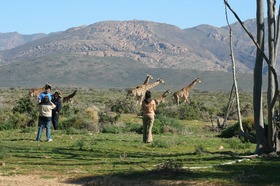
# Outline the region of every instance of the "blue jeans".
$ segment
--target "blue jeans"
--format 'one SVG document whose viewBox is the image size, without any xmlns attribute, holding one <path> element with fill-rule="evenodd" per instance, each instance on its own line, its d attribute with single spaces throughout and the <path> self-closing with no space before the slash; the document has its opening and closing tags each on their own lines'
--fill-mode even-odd
<svg viewBox="0 0 280 186">
<path fill-rule="evenodd" d="M 50 128 L 51 120 L 49 121 L 44 121 L 39 119 L 39 124 L 38 122 L 39 127 L 38 128 L 38 132 L 37 136 L 36 141 L 40 141 L 41 135 L 44 128 L 45 126 L 46 130 L 46 136 L 47 140 L 51 139 L 51 135 Z"/>
</svg>

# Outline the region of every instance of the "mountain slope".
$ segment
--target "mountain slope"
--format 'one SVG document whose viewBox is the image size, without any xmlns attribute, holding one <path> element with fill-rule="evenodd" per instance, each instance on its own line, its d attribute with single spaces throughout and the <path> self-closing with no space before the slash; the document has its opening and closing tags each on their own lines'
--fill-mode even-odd
<svg viewBox="0 0 280 186">
<path fill-rule="evenodd" d="M 38 39 L 42 38 L 46 36 L 46 34 L 40 34 L 26 35 L 22 35 L 16 32 L 12 32 L 8 33 L 0 33 L 0 51 L 4 50 L 8 50 L 24 44 Z"/>
<path fill-rule="evenodd" d="M 51 55 L 62 54 L 88 55 L 92 56 L 105 57 L 109 56 L 114 57 L 127 57 L 133 60 L 138 61 L 153 68 L 195 69 L 207 71 L 231 71 L 229 54 L 228 33 L 227 28 L 218 28 L 207 25 L 203 25 L 188 29 L 183 30 L 175 26 L 161 23 L 134 20 L 132 21 L 109 21 L 97 23 L 87 26 L 71 28 L 63 32 L 48 36 L 25 44 L 7 51 L 0 52 L 0 63 L 5 64 L 24 61 Z M 238 45 L 239 41 L 237 37 L 236 47 L 234 48 L 236 54 L 235 59 L 237 63 L 237 71 L 242 72 L 252 72 L 252 68 L 254 63 L 254 52 L 245 50 Z M 242 37 L 243 46 L 249 45 L 251 49 L 253 44 L 245 44 Z"/>
<path fill-rule="evenodd" d="M 229 44 L 228 27 L 219 28 L 208 25 L 201 25 L 187 29 L 181 29 L 175 26 L 156 22 L 132 20 L 134 21 L 111 21 L 101 22 L 86 26 L 71 28 L 65 31 L 47 35 L 27 40 L 21 45 L 0 52 L 0 86 L 36 86 L 40 87 L 46 82 L 52 82 L 58 86 L 69 86 L 105 88 L 126 88 L 135 86 L 143 82 L 147 74 L 151 74 L 156 78 L 164 78 L 166 85 L 157 88 L 164 88 L 178 89 L 192 81 L 195 77 L 200 77 L 204 83 L 200 90 L 229 90 L 232 84 L 231 79 L 231 63 L 229 51 Z M 233 32 L 233 47 L 237 73 L 240 74 L 239 83 L 242 90 L 252 90 L 252 73 L 254 66 L 255 54 L 256 50 L 251 40 L 237 23 L 231 25 Z M 243 23 L 255 35 L 255 20 L 249 20 Z"/>
</svg>

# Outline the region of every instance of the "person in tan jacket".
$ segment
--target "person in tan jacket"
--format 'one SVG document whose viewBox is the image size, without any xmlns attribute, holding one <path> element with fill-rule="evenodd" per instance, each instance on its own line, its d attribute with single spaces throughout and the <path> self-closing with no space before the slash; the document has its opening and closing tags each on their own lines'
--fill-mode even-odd
<svg viewBox="0 0 280 186">
<path fill-rule="evenodd" d="M 156 104 L 154 100 L 151 99 L 151 93 L 148 89 L 145 94 L 145 98 L 142 102 L 142 107 L 143 119 L 142 117 L 143 123 L 143 142 L 146 143 L 150 143 L 153 141 L 152 134 L 152 129 L 154 121 L 154 117 L 156 108 Z"/>
<path fill-rule="evenodd" d="M 38 131 L 36 139 L 36 141 L 40 141 L 42 132 L 45 127 L 46 129 L 46 134 L 47 142 L 49 142 L 53 141 L 51 138 L 50 125 L 52 117 L 52 108 L 53 110 L 56 106 L 55 104 L 51 102 L 48 95 L 45 95 L 43 99 L 39 104 L 39 116 L 38 127 Z"/>
</svg>

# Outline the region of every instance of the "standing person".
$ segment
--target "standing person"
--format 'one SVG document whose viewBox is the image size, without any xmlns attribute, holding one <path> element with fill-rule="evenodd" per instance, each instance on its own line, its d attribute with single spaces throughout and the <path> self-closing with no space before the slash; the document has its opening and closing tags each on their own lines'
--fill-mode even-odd
<svg viewBox="0 0 280 186">
<path fill-rule="evenodd" d="M 56 130 L 58 129 L 58 123 L 59 119 L 60 111 L 62 107 L 62 103 L 61 100 L 62 96 L 60 91 L 57 90 L 54 94 L 53 97 L 52 101 L 56 106 L 52 111 L 52 123 L 55 131 Z"/>
<path fill-rule="evenodd" d="M 37 136 L 36 141 L 40 141 L 41 136 L 44 126 L 46 129 L 46 134 L 47 142 L 49 142 L 53 141 L 51 138 L 50 126 L 52 114 L 52 109 L 54 109 L 56 107 L 55 104 L 52 103 L 47 95 L 46 95 L 39 104 L 39 111 L 38 132 Z"/>
<path fill-rule="evenodd" d="M 156 105 L 155 101 L 151 99 L 151 93 L 148 89 L 145 94 L 145 98 L 142 102 L 142 106 L 143 118 L 142 117 L 143 123 L 143 142 L 146 143 L 150 143 L 153 141 L 152 134 L 152 129 L 154 121 L 154 117 L 155 113 L 154 112 L 156 109 Z"/>
<path fill-rule="evenodd" d="M 45 86 L 45 91 L 41 93 L 38 97 L 38 102 L 40 103 L 45 96 L 47 95 L 49 98 L 49 100 L 52 100 L 51 88 L 52 88 L 50 84 L 48 82 Z"/>
</svg>

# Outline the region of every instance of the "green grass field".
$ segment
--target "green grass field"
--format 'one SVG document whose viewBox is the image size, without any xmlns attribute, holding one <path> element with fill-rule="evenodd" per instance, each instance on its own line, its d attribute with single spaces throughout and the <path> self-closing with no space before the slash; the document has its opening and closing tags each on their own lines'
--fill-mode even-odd
<svg viewBox="0 0 280 186">
<path fill-rule="evenodd" d="M 219 138 L 220 130 L 213 130 L 209 119 L 200 120 L 174 118 L 164 122 L 179 122 L 183 127 L 180 132 L 166 132 L 158 134 L 153 134 L 154 141 L 150 144 L 142 143 L 142 134 L 134 132 L 121 131 L 114 133 L 95 132 L 87 130 L 70 128 L 67 130 L 62 128 L 57 131 L 52 131 L 53 142 L 45 142 L 45 132 L 42 136 L 42 142 L 36 142 L 37 127 L 33 126 L 7 130 L 0 130 L 0 160 L 2 164 L 0 168 L 2 176 L 23 175 L 37 175 L 46 179 L 66 176 L 71 178 L 71 183 L 84 183 L 84 185 L 278 185 L 280 181 L 280 162 L 277 154 L 255 157 L 250 157 L 256 148 L 255 144 L 241 141 L 238 137 L 226 138 Z M 67 119 L 78 115 L 87 118 L 86 112 L 80 110 L 87 110 L 95 105 L 106 110 L 110 104 L 116 103 L 115 99 L 120 98 L 122 93 L 111 96 L 110 100 L 105 99 L 108 94 L 103 92 L 93 92 L 80 90 L 81 94 L 76 97 L 75 104 L 63 107 L 73 109 L 77 114 L 61 116 L 60 124 L 78 120 Z M 16 90 L 11 89 L 2 91 L 2 95 L 10 94 L 10 100 L 1 99 L 3 108 L 0 115 L 1 125 L 4 125 L 8 117 L 13 118 L 13 122 L 18 122 L 15 118 L 21 119 L 25 116 L 20 114 L 13 116 L 10 110 L 17 104 L 17 96 L 24 95 L 25 90 Z M 222 93 L 213 94 L 204 92 L 192 97 L 191 101 L 196 103 L 200 94 L 206 100 L 211 97 L 212 105 L 208 102 L 194 104 L 209 110 L 214 113 L 215 109 L 210 109 L 210 105 L 217 107 L 223 107 L 224 99 L 228 98 Z M 141 126 L 141 117 L 136 113 L 121 113 L 116 125 L 120 127 L 127 123 Z M 159 107 L 158 119 L 166 108 L 175 109 L 167 103 L 163 108 Z M 240 100 L 251 100 L 247 95 L 242 95 Z M 181 106 L 176 112 L 186 107 Z M 236 121 L 229 121 L 230 126 Z M 80 119 L 82 123 L 89 121 Z M 248 103 L 242 105 L 248 108 Z M 190 112 L 191 107 L 187 107 Z"/>
<path fill-rule="evenodd" d="M 1 151 L 0 155 L 2 163 L 6 163 L 1 168 L 1 173 L 6 176 L 17 174 L 31 175 L 35 174 L 54 177 L 69 175 L 78 179 L 102 180 L 118 178 L 118 180 L 135 181 L 143 182 L 143 180 L 153 183 L 162 180 L 179 180 L 187 182 L 233 185 L 258 185 L 275 184 L 279 183 L 280 178 L 279 169 L 279 158 L 275 157 L 259 157 L 251 159 L 242 157 L 249 155 L 254 151 L 255 145 L 250 143 L 242 143 L 238 138 L 226 139 L 216 138 L 217 132 L 210 131 L 206 123 L 194 121 L 188 123 L 188 129 L 184 135 L 176 135 L 170 134 L 158 135 L 154 135 L 154 142 L 151 144 L 142 143 L 142 135 L 133 133 L 115 134 L 93 134 L 89 132 L 85 132 L 81 134 L 75 135 L 66 134 L 65 131 L 52 131 L 53 142 L 36 142 L 35 140 L 37 129 L 33 128 L 28 131 L 16 130 L 0 131 L 1 140 L 0 147 Z M 223 145 L 223 149 L 219 148 Z"/>
</svg>

